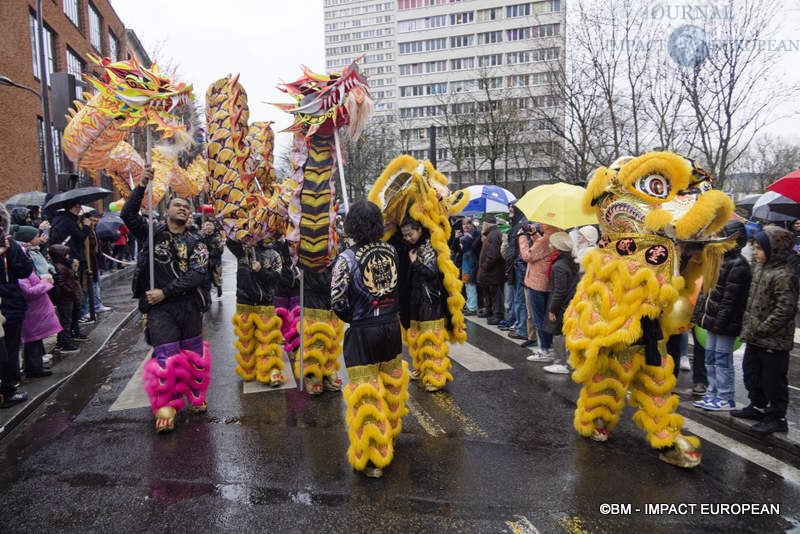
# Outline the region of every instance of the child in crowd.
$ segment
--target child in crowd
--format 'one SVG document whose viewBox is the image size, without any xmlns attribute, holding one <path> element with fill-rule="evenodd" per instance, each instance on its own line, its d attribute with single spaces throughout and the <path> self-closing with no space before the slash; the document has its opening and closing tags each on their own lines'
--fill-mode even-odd
<svg viewBox="0 0 800 534">
<path fill-rule="evenodd" d="M 62 354 L 67 354 L 77 352 L 77 348 L 70 337 L 73 307 L 77 305 L 77 284 L 69 255 L 69 248 L 63 245 L 57 244 L 49 247 L 49 253 L 55 268 L 55 281 L 53 294 L 62 330 L 58 334 L 56 349 Z"/>
<path fill-rule="evenodd" d="M 754 235 L 753 256 L 756 261 L 753 271 L 741 337 L 747 344 L 743 364 L 744 383 L 751 403 L 742 410 L 732 412 L 732 416 L 760 421 L 751 427 L 752 431 L 763 435 L 787 431 L 786 412 L 788 404 L 788 379 L 789 350 L 793 349 L 795 321 L 798 305 L 798 280 L 787 259 L 792 250 L 794 237 L 790 231 L 770 225 Z"/>
<path fill-rule="evenodd" d="M 741 250 L 747 242 L 746 231 L 742 221 L 730 221 L 722 231 L 722 236 L 736 236 L 736 247 L 725 254 L 716 286 L 707 296 L 700 295 L 691 321 L 707 331 L 704 356 L 708 385 L 705 397 L 695 402 L 694 406 L 711 411 L 729 411 L 735 408 L 734 394 L 735 376 L 733 361 L 734 344 L 736 337 L 740 334 L 751 281 L 751 270 L 747 260 L 741 255 Z"/>
</svg>

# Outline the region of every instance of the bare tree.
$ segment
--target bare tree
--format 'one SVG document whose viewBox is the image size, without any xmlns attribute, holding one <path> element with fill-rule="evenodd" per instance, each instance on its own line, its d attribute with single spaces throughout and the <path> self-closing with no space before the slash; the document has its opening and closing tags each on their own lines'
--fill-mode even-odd
<svg viewBox="0 0 800 534">
<path fill-rule="evenodd" d="M 727 176 L 759 131 L 768 123 L 777 104 L 792 94 L 797 94 L 797 87 L 789 87 L 777 79 L 776 66 L 778 56 L 758 43 L 773 36 L 780 17 L 780 2 L 776 0 L 726 0 L 723 6 L 736 15 L 726 19 L 699 21 L 711 41 L 707 59 L 693 68 L 685 68 L 681 73 L 681 82 L 688 100 L 698 137 L 690 142 L 690 148 L 699 153 L 708 170 L 715 178 L 716 187 L 723 188 Z"/>
<path fill-rule="evenodd" d="M 751 180 L 743 180 L 739 183 L 733 183 L 731 189 L 735 191 L 746 192 L 764 192 L 769 184 L 791 172 L 800 168 L 800 142 L 797 138 L 791 139 L 774 135 L 762 134 L 755 137 L 733 170 L 746 176 L 752 175 Z"/>
</svg>

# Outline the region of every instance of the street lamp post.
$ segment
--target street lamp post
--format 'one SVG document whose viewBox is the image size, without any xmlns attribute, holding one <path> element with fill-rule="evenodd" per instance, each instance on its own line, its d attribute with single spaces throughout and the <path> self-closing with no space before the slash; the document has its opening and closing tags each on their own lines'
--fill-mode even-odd
<svg viewBox="0 0 800 534">
<path fill-rule="evenodd" d="M 40 99 L 42 103 L 44 139 L 46 159 L 47 185 L 47 191 L 50 193 L 56 193 L 57 189 L 55 173 L 53 146 L 47 77 L 48 75 L 44 45 L 44 34 L 42 8 L 42 4 L 41 0 L 37 0 L 38 39 L 39 47 L 39 57 L 41 88 Z"/>
</svg>

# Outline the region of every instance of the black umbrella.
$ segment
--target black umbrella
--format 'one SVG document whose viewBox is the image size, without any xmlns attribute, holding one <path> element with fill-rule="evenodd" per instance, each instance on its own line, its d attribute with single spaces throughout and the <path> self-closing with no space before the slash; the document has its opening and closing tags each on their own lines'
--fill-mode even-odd
<svg viewBox="0 0 800 534">
<path fill-rule="evenodd" d="M 95 230 L 98 239 L 106 241 L 114 241 L 118 240 L 120 236 L 119 232 L 119 228 L 125 224 L 119 216 L 110 214 L 105 214 L 99 221 Z"/>
<path fill-rule="evenodd" d="M 761 194 L 757 194 L 746 197 L 735 204 L 737 209 L 740 209 L 745 212 L 748 217 L 752 214 L 753 206 L 758 200 L 761 196 Z"/>
<path fill-rule="evenodd" d="M 756 218 L 772 222 L 789 222 L 800 217 L 800 204 L 789 198 L 769 190 L 761 196 L 754 206 L 752 215 Z"/>
<path fill-rule="evenodd" d="M 45 201 L 46 193 L 38 191 L 31 191 L 29 192 L 19 193 L 8 199 L 5 203 L 7 205 L 19 206 L 23 207 L 30 206 L 41 206 Z"/>
<path fill-rule="evenodd" d="M 55 210 L 60 208 L 64 208 L 67 204 L 71 204 L 77 201 L 82 204 L 87 203 L 101 199 L 112 194 L 110 190 L 104 188 L 91 186 L 74 189 L 54 195 L 47 203 L 44 207 L 47 210 Z"/>
</svg>

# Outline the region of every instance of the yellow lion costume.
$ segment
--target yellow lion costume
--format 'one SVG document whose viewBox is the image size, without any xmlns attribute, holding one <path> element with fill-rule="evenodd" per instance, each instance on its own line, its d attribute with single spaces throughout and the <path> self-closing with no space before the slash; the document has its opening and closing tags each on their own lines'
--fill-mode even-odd
<svg viewBox="0 0 800 534">
<path fill-rule="evenodd" d="M 462 343 L 466 341 L 465 323 L 462 311 L 465 301 L 461 293 L 462 285 L 458 269 L 452 261 L 448 244 L 451 230 L 448 217 L 461 211 L 469 200 L 469 194 L 463 191 L 451 193 L 447 187 L 448 179 L 427 161 L 420 162 L 408 155 L 401 155 L 390 163 L 371 189 L 368 199 L 382 209 L 384 221 L 398 228 L 407 214 L 429 231 L 432 246 L 436 254 L 436 264 L 443 278 L 443 286 L 447 294 L 447 307 L 450 317 L 449 326 L 445 319 L 422 321 L 411 320 L 408 329 L 403 330 L 403 341 L 408 346 L 414 368 L 419 371 L 419 380 L 428 391 L 436 391 L 452 379 L 448 341 Z M 384 241 L 391 239 L 394 229 L 384 235 Z"/>
<path fill-rule="evenodd" d="M 659 457 L 666 462 L 683 467 L 694 467 L 700 464 L 699 439 L 682 435 L 683 418 L 675 412 L 680 399 L 671 393 L 676 383 L 673 360 L 666 352 L 666 338 L 688 328 L 692 311 L 688 299 L 701 275 L 706 288 L 714 288 L 722 256 L 733 244 L 710 237 L 726 224 L 733 212 L 733 203 L 723 192 L 712 190 L 711 176 L 689 159 L 669 152 L 651 152 L 638 157 L 622 157 L 607 168 L 599 168 L 589 182 L 583 204 L 584 211 L 597 214 L 603 237 L 598 247 L 587 254 L 582 263 L 586 271 L 564 316 L 564 330 L 575 382 L 582 384 L 573 425 L 580 434 L 604 442 L 618 421 L 629 389 L 631 405 L 638 408 L 633 421 L 646 432 L 646 438 L 652 447 L 663 450 Z"/>
</svg>

